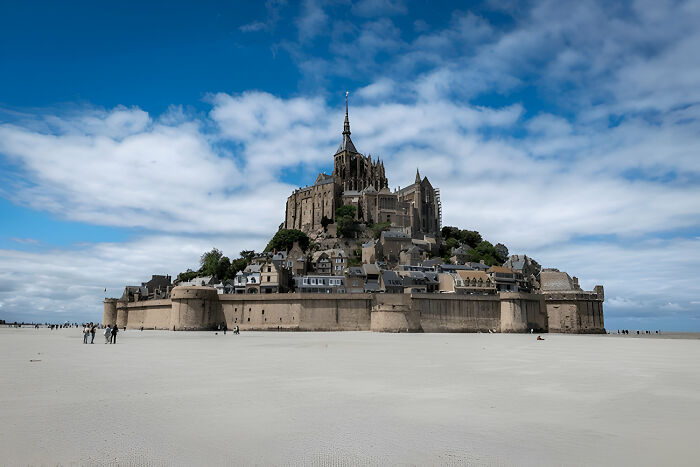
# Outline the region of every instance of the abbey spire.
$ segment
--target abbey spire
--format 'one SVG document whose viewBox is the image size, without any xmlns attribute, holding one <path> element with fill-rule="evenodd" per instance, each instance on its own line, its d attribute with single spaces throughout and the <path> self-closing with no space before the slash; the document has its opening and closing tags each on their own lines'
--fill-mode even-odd
<svg viewBox="0 0 700 467">
<path fill-rule="evenodd" d="M 349 91 L 346 91 L 346 109 L 344 125 L 343 135 L 347 135 L 349 136 L 351 134 L 349 121 L 348 102 Z"/>
<path fill-rule="evenodd" d="M 344 128 L 342 133 L 343 139 L 335 154 L 337 154 L 343 151 L 346 151 L 354 153 L 358 153 L 350 137 L 350 133 L 351 134 L 349 121 L 348 102 L 349 91 L 346 91 L 346 111 L 345 115 Z"/>
</svg>

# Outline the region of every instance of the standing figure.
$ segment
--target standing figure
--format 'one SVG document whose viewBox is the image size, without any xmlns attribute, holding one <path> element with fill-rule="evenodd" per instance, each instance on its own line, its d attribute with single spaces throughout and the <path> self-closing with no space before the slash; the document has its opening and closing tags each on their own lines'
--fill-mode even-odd
<svg viewBox="0 0 700 467">
<path fill-rule="evenodd" d="M 82 343 L 87 344 L 89 329 L 87 325 L 87 323 L 84 327 L 83 332 L 84 339 L 83 340 L 84 342 Z"/>
<path fill-rule="evenodd" d="M 91 335 L 91 344 L 94 344 L 94 340 L 96 332 L 96 325 L 92 323 L 90 331 Z"/>
<path fill-rule="evenodd" d="M 105 344 L 109 344 L 111 340 L 111 327 L 108 323 L 104 332 L 105 342 Z"/>
<path fill-rule="evenodd" d="M 111 338 L 111 344 L 116 344 L 117 336 L 117 334 L 119 331 L 118 327 L 115 324 L 113 328 L 112 327 Z"/>
</svg>

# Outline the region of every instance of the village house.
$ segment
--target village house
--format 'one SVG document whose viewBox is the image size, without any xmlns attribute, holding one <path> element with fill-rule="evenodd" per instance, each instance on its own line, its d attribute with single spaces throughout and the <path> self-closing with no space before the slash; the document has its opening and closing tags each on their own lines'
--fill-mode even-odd
<svg viewBox="0 0 700 467">
<path fill-rule="evenodd" d="M 260 293 L 285 293 L 290 291 L 292 287 L 292 277 L 289 269 L 283 266 L 281 262 L 276 262 L 272 259 L 267 262 L 260 265 Z"/>
<path fill-rule="evenodd" d="M 378 265 L 376 263 L 372 264 L 363 264 L 362 268 L 365 275 L 365 292 L 369 293 L 378 292 L 381 290 L 380 285 L 380 277 L 381 271 Z"/>
<path fill-rule="evenodd" d="M 420 265 L 424 257 L 424 252 L 418 247 L 413 245 L 407 249 L 401 251 L 399 255 L 399 264 L 412 265 Z"/>
<path fill-rule="evenodd" d="M 364 293 L 365 289 L 365 280 L 366 276 L 362 267 L 348 267 L 345 271 L 345 288 L 347 293 Z"/>
<path fill-rule="evenodd" d="M 380 288 L 382 292 L 387 293 L 404 293 L 403 279 L 394 271 L 390 270 L 382 270 L 380 273 Z"/>
<path fill-rule="evenodd" d="M 262 264 L 249 264 L 243 271 L 239 271 L 234 279 L 235 285 L 235 293 L 257 294 L 260 293 L 260 286 L 261 272 Z M 242 285 L 242 289 L 238 288 Z"/>
<path fill-rule="evenodd" d="M 497 291 L 495 284 L 491 281 L 490 277 L 483 271 L 467 270 L 460 270 L 456 272 L 463 279 L 463 286 L 465 290 L 465 293 L 472 294 L 481 294 L 486 295 L 491 294 L 495 294 Z"/>
<path fill-rule="evenodd" d="M 457 274 L 453 272 L 444 272 L 438 274 L 439 286 L 439 293 L 466 293 L 464 282 L 461 277 Z"/>
<path fill-rule="evenodd" d="M 516 279 L 516 274 L 512 269 L 501 266 L 493 266 L 487 270 L 487 274 L 496 287 L 497 291 L 516 292 L 518 291 L 518 287 Z"/>
<path fill-rule="evenodd" d="M 299 277 L 294 277 L 296 289 L 299 293 L 346 293 L 344 284 L 345 276 L 314 275 L 306 275 Z"/>
<path fill-rule="evenodd" d="M 381 246 L 377 240 L 372 240 L 363 244 L 362 245 L 362 264 L 374 264 L 377 260 L 382 258 L 383 254 Z"/>
<path fill-rule="evenodd" d="M 294 242 L 292 248 L 287 252 L 286 263 L 286 267 L 291 271 L 294 276 L 298 276 L 305 275 L 308 271 L 308 265 L 307 256 L 301 248 L 298 242 Z"/>
<path fill-rule="evenodd" d="M 390 265 L 397 265 L 400 261 L 400 252 L 403 250 L 413 246 L 410 236 L 403 232 L 399 231 L 382 231 L 379 242 L 382 247 L 382 258 L 377 258 L 385 261 Z"/>
</svg>

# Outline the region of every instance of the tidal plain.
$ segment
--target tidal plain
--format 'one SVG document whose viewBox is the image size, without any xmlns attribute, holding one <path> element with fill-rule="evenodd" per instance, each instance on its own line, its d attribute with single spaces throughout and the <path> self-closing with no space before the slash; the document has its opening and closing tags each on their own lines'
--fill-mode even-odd
<svg viewBox="0 0 700 467">
<path fill-rule="evenodd" d="M 93 345 L 82 343 L 81 329 L 0 328 L 0 465 L 14 465 L 466 465 L 697 465 L 697 429 L 700 424 L 700 339 L 683 339 L 543 334 L 544 341 L 536 341 L 536 335 L 496 334 L 386 334 L 366 332 L 312 333 L 244 332 L 239 335 L 206 332 L 120 331 L 117 345 L 106 345 L 100 330 Z"/>
</svg>

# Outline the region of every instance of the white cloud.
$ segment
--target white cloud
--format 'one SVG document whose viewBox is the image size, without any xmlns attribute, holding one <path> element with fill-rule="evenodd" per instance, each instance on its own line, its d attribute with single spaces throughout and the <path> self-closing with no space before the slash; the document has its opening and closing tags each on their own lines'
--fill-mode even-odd
<svg viewBox="0 0 700 467">
<path fill-rule="evenodd" d="M 0 250 L 0 306 L 3 310 L 5 320 L 50 320 L 54 322 L 68 320 L 101 320 L 103 297 L 120 297 L 125 285 L 137 285 L 150 279 L 152 274 L 168 274 L 174 276 L 190 267 L 196 270 L 201 253 L 217 247 L 233 258 L 242 249 L 261 249 L 266 239 L 259 237 L 201 237 L 153 235 L 121 243 L 98 243 L 75 248 L 34 252 L 7 250 Z"/>
<path fill-rule="evenodd" d="M 323 33 L 328 21 L 328 17 L 323 8 L 322 3 L 318 0 L 304 0 L 300 10 L 302 10 L 297 20 L 298 35 L 301 42 L 306 42 Z"/>
<path fill-rule="evenodd" d="M 585 285 L 605 284 L 610 312 L 619 316 L 652 314 L 665 307 L 668 313 L 697 313 L 697 239 L 688 234 L 700 228 L 700 188 L 699 81 L 700 13 L 697 2 L 680 2 L 672 6 L 637 2 L 628 7 L 591 2 L 570 5 L 548 0 L 522 7 L 507 27 L 499 27 L 470 12 L 455 12 L 444 29 L 422 25 L 418 36 L 405 35 L 390 19 L 334 18 L 320 2 L 306 1 L 296 22 L 300 42 L 286 46 L 300 66 L 317 83 L 329 76 L 364 77 L 359 89 L 351 89 L 350 114 L 354 141 L 358 149 L 383 158 L 392 187 L 411 183 L 417 166 L 441 191 L 445 224 L 478 229 L 488 238 L 579 276 Z M 258 91 L 211 95 L 209 115 L 191 115 L 177 106 L 157 117 L 138 108 L 88 109 L 67 116 L 53 113 L 0 126 L 0 152 L 20 169 L 3 176 L 3 197 L 64 218 L 108 225 L 146 228 L 161 236 L 185 232 L 245 239 L 269 236 L 282 220 L 291 172 L 304 174 L 302 183 L 312 183 L 317 171 L 330 168 L 343 125 L 343 88 L 326 100 L 317 92 L 285 98 Z M 92 271 L 100 281 L 141 281 L 160 268 L 176 273 L 210 245 L 169 236 L 159 254 L 172 256 L 173 264 L 144 263 L 130 256 L 118 262 L 124 269 Z M 526 85 L 541 103 L 512 101 L 510 105 L 473 105 L 469 100 L 496 92 L 507 101 Z M 6 264 L 27 263 L 26 275 L 47 266 L 31 253 L 5 251 Z M 326 39 L 330 58 L 308 53 L 304 46 L 317 36 Z M 71 252 L 55 252 L 45 260 L 67 263 L 74 260 Z M 89 252 L 106 261 L 115 261 L 97 245 Z M 123 247 L 137 251 L 151 240 L 145 238 Z M 193 246 L 191 251 L 177 250 L 181 241 Z M 67 274 L 79 284 L 89 278 Z M 48 278 L 65 273 L 49 268 Z M 6 311 L 11 304 L 6 297 L 0 303 Z M 137 275 L 129 261 L 140 264 Z"/>
</svg>

